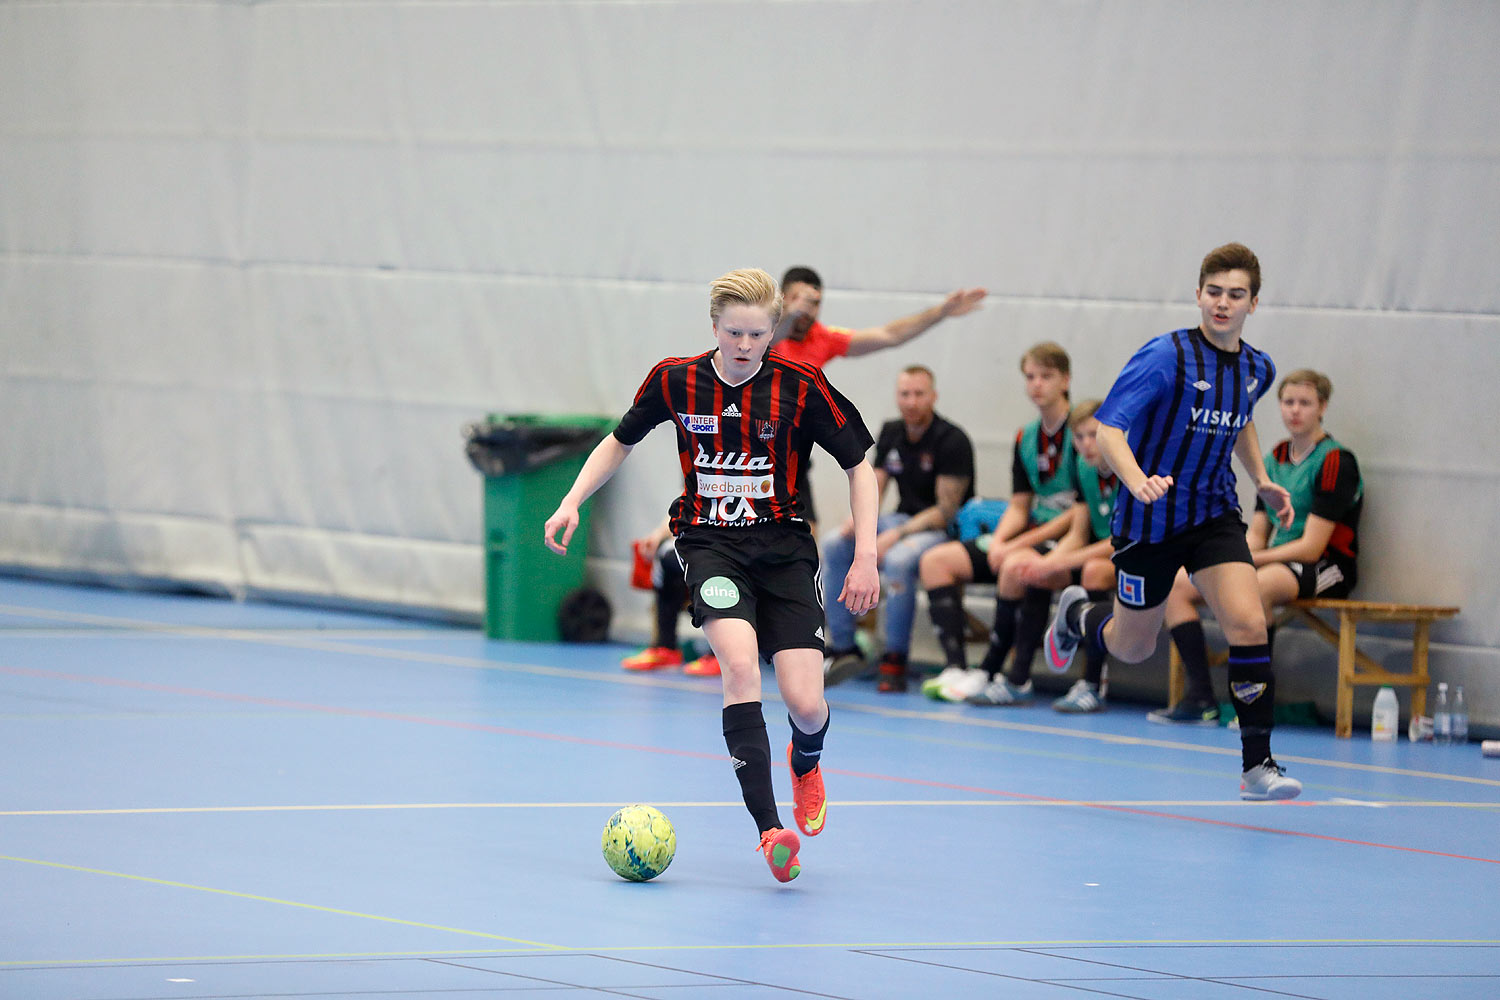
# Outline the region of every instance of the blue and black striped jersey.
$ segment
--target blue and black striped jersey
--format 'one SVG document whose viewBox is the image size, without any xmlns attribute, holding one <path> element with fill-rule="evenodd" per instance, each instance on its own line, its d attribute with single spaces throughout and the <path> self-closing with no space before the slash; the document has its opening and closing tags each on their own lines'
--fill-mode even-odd
<svg viewBox="0 0 1500 1000">
<path fill-rule="evenodd" d="M 1099 422 L 1125 431 L 1136 460 L 1147 475 L 1170 476 L 1174 481 L 1164 498 L 1145 505 L 1124 489 L 1116 499 L 1112 530 L 1116 537 L 1155 543 L 1239 507 L 1231 461 L 1234 444 L 1252 416 L 1255 403 L 1272 388 L 1276 368 L 1267 354 L 1242 341 L 1238 352 L 1223 352 L 1212 345 L 1198 328 L 1177 330 L 1154 338 L 1139 349 L 1122 370 L 1097 414 Z"/>
</svg>

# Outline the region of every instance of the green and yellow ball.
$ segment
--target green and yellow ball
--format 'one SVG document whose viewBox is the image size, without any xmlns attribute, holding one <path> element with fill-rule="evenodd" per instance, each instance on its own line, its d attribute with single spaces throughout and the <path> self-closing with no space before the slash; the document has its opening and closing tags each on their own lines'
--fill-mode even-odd
<svg viewBox="0 0 1500 1000">
<path fill-rule="evenodd" d="M 602 849 L 605 860 L 616 874 L 629 881 L 647 881 L 658 875 L 668 867 L 674 857 L 676 845 L 675 830 L 666 816 L 654 807 L 637 804 L 622 807 L 610 817 L 603 830 Z"/>
</svg>

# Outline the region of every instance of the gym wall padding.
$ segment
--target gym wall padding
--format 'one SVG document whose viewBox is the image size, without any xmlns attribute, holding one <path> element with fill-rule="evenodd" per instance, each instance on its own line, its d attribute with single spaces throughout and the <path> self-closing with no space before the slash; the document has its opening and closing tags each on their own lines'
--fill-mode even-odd
<svg viewBox="0 0 1500 1000">
<path fill-rule="evenodd" d="M 894 2 L 157 2 L 0 4 L 0 565 L 476 614 L 481 600 L 480 483 L 461 455 L 460 425 L 491 410 L 618 414 L 653 361 L 710 347 L 706 283 L 732 266 L 811 264 L 824 273 L 826 321 L 863 327 L 926 307 L 955 286 L 988 286 L 986 308 L 890 353 L 831 363 L 827 374 L 877 423 L 891 415 L 894 372 L 917 361 L 938 371 L 941 410 L 974 434 L 983 493 L 1005 493 L 1010 436 L 1028 414 L 1015 366 L 1025 345 L 1054 338 L 1074 353 L 1074 397 L 1102 394 L 1129 353 L 1152 334 L 1197 321 L 1191 294 L 1203 251 L 1236 238 L 1260 252 L 1267 282 L 1246 334 L 1281 366 L 1324 369 L 1337 386 L 1327 426 L 1360 455 L 1368 489 L 1360 596 L 1464 606 L 1464 616 L 1438 628 L 1434 670 L 1475 683 L 1500 663 L 1500 460 L 1488 441 L 1500 420 L 1500 252 L 1499 6 L 1483 2 Z M 595 575 L 627 613 L 644 607 L 624 586 L 628 539 L 651 528 L 678 487 L 672 445 L 660 429 L 595 501 Z M 826 526 L 843 520 L 843 477 L 825 458 L 814 479 Z M 1267 448 L 1282 435 L 1274 402 L 1256 415 Z M 1500 718 L 1500 682 L 1475 703 Z"/>
</svg>

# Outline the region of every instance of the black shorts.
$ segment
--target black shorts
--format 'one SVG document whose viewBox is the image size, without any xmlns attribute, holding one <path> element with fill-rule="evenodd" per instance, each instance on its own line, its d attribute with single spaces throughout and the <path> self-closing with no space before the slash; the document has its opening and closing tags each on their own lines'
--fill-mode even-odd
<svg viewBox="0 0 1500 1000">
<path fill-rule="evenodd" d="M 998 576 L 990 567 L 987 554 L 987 548 L 981 548 L 978 543 L 979 539 L 973 539 L 962 543 L 970 560 L 973 583 L 998 583 Z M 1050 540 L 1034 546 L 1035 551 L 1044 555 L 1052 551 L 1057 544 L 1055 540 Z M 1073 570 L 1073 582 L 1078 583 L 1081 578 L 1081 569 Z M 987 534 L 979 537 L 987 539 L 991 537 Z"/>
<path fill-rule="evenodd" d="M 1191 574 L 1212 566 L 1233 562 L 1242 562 L 1254 566 L 1245 535 L 1246 526 L 1236 513 L 1226 513 L 1157 543 L 1142 542 L 1116 536 L 1112 540 L 1115 550 L 1112 559 L 1117 571 L 1116 598 L 1126 607 L 1142 610 L 1156 607 L 1166 600 L 1172 588 L 1179 568 L 1185 568 Z"/>
<path fill-rule="evenodd" d="M 782 649 L 801 648 L 824 650 L 824 613 L 822 603 L 819 554 L 815 540 L 804 525 L 788 526 L 774 524 L 742 528 L 688 527 L 677 539 L 677 552 L 685 572 L 693 624 L 700 627 L 709 618 L 739 618 L 755 627 L 760 654 L 768 660 Z"/>
<path fill-rule="evenodd" d="M 1284 563 L 1298 579 L 1298 599 L 1326 598 L 1331 599 L 1346 598 L 1352 591 L 1357 578 L 1353 565 L 1339 560 L 1330 559 L 1326 556 L 1314 563 Z"/>
</svg>

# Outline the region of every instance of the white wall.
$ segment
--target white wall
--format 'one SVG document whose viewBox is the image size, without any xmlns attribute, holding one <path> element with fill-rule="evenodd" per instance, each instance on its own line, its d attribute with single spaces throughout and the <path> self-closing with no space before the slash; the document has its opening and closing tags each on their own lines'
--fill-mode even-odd
<svg viewBox="0 0 1500 1000">
<path fill-rule="evenodd" d="M 706 282 L 733 266 L 813 264 L 827 280 L 825 319 L 857 327 L 925 307 L 959 284 L 990 287 L 988 307 L 897 351 L 828 368 L 874 424 L 888 415 L 893 372 L 915 360 L 937 368 L 942 410 L 970 428 L 981 447 L 980 489 L 1004 492 L 1007 440 L 1027 414 L 1014 366 L 1025 345 L 1054 338 L 1074 352 L 1076 395 L 1101 394 L 1131 349 L 1153 334 L 1194 321 L 1190 293 L 1202 252 L 1232 238 L 1259 251 L 1267 280 L 1248 338 L 1289 368 L 1320 367 L 1337 385 L 1328 426 L 1361 456 L 1368 487 L 1362 597 L 1462 604 L 1464 617 L 1438 629 L 1437 672 L 1483 686 L 1476 713 L 1500 720 L 1499 459 L 1486 441 L 1500 419 L 1500 253 L 1499 7 L 1491 3 L 897 2 L 145 2 L 0 3 L 0 486 L 0 564 L 196 582 L 474 613 L 482 602 L 478 479 L 461 457 L 458 426 L 488 410 L 618 413 L 655 359 L 707 346 Z M 595 566 L 628 621 L 645 605 L 621 588 L 627 540 L 654 522 L 675 489 L 671 444 L 659 431 L 596 502 Z M 815 481 L 827 521 L 842 507 L 839 472 L 825 460 Z M 1258 416 L 1268 446 L 1281 429 L 1269 403 Z"/>
</svg>

